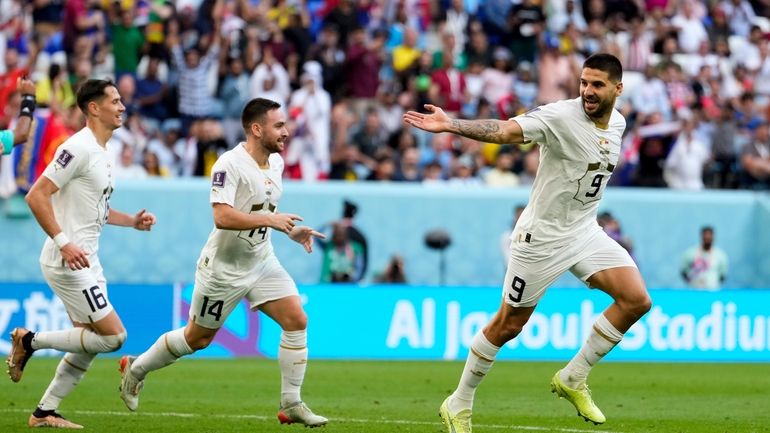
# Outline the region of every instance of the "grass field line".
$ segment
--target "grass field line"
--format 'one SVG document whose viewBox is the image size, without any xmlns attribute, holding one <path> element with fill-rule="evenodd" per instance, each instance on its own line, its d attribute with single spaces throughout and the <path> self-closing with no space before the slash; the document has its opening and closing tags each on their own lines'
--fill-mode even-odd
<svg viewBox="0 0 770 433">
<path fill-rule="evenodd" d="M 276 419 L 272 416 L 245 414 L 207 414 L 171 412 L 137 412 L 115 411 L 69 410 L 68 413 L 81 415 L 134 416 L 161 417 L 198 418 L 198 417 L 232 419 L 251 419 L 265 421 Z M 474 423 L 474 427 L 490 429 L 510 429 L 530 431 L 574 433 L 622 433 L 615 431 L 588 429 L 561 428 L 547 427 L 514 425 L 480 424 Z M 377 423 L 403 425 L 440 425 L 440 420 L 435 422 L 391 419 L 334 418 L 329 419 L 333 422 L 364 424 L 372 424 Z M 29 409 L 9 409 L 0 409 L 0 413 L 30 413 Z"/>
</svg>

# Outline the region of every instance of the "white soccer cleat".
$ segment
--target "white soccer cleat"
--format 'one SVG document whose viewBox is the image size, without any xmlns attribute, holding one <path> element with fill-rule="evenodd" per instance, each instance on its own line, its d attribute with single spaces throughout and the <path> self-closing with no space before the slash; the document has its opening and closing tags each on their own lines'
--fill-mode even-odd
<svg viewBox="0 0 770 433">
<path fill-rule="evenodd" d="M 301 423 L 308 427 L 316 427 L 325 426 L 328 422 L 328 418 L 314 414 L 307 406 L 304 402 L 301 401 L 281 408 L 277 414 L 277 416 L 281 424 Z"/>
<path fill-rule="evenodd" d="M 136 411 L 139 404 L 139 393 L 143 387 L 144 381 L 139 381 L 131 374 L 130 369 L 131 365 L 136 358 L 132 356 L 122 356 L 119 362 L 119 370 L 121 375 L 120 396 L 127 408 L 131 411 Z"/>
</svg>

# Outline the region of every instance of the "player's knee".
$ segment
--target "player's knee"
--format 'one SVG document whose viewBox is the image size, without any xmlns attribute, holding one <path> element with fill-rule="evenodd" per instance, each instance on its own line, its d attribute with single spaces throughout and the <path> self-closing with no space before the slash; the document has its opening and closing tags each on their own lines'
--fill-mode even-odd
<svg viewBox="0 0 770 433">
<path fill-rule="evenodd" d="M 190 348 L 195 351 L 201 350 L 206 348 L 210 345 L 213 340 L 215 335 L 209 336 L 199 336 L 187 341 Z"/>
<path fill-rule="evenodd" d="M 651 308 L 652 302 L 649 294 L 645 291 L 636 296 L 631 297 L 622 301 L 620 304 L 621 308 L 630 315 L 638 319 L 645 315 Z"/>
<path fill-rule="evenodd" d="M 307 315 L 303 312 L 301 313 L 292 315 L 283 320 L 283 322 L 281 325 L 283 330 L 288 331 L 296 331 L 305 330 L 307 327 Z"/>
<path fill-rule="evenodd" d="M 104 353 L 117 351 L 122 347 L 127 337 L 127 332 L 123 332 L 118 334 L 112 335 L 101 336 L 102 344 Z"/>
</svg>

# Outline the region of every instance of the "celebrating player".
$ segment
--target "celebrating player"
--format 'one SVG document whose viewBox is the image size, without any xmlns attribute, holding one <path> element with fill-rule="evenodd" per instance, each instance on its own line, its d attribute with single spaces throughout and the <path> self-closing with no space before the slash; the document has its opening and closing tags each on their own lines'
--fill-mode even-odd
<svg viewBox="0 0 770 433">
<path fill-rule="evenodd" d="M 126 330 L 108 299 L 106 283 L 97 253 L 99 236 L 105 223 L 148 231 L 155 223 L 155 216 L 143 210 L 132 216 L 110 208 L 109 200 L 113 190 L 111 167 L 106 145 L 114 130 L 121 127 L 125 108 L 115 85 L 111 81 L 91 79 L 82 84 L 77 95 L 77 105 L 86 115 L 86 126 L 61 144 L 51 162 L 26 196 L 26 200 L 36 219 L 48 236 L 41 252 L 40 260 L 43 276 L 65 306 L 74 326 L 69 330 L 34 333 L 23 328 L 15 328 L 12 332 L 12 346 L 7 362 L 11 379 L 17 383 L 21 378 L 25 365 L 35 350 L 50 348 L 67 352 L 57 367 L 56 373 L 38 406 L 27 422 L 32 427 L 83 428 L 56 413 L 60 403 L 74 388 L 88 369 L 97 354 L 119 350 L 126 338 Z"/>
<path fill-rule="evenodd" d="M 651 302 L 641 275 L 628 253 L 604 233 L 597 223 L 597 208 L 609 178 L 617 164 L 626 119 L 614 109 L 616 99 L 623 91 L 621 62 L 610 54 L 595 54 L 584 62 L 580 78 L 580 97 L 542 106 L 509 120 L 462 120 L 449 118 L 441 108 L 426 104 L 427 114 L 410 111 L 404 115 L 404 122 L 430 132 L 450 132 L 485 142 L 521 144 L 536 143 L 540 145 L 541 159 L 529 202 L 514 230 L 500 309 L 488 324 L 474 337 L 458 387 L 441 405 L 440 414 L 450 433 L 471 433 L 471 415 L 475 390 L 491 367 L 501 346 L 518 335 L 546 290 L 562 273 L 569 270 L 591 287 L 599 288 L 615 300 L 597 319 L 586 341 L 576 356 L 551 379 L 551 391 L 573 403 L 581 417 L 598 424 L 605 422 L 605 416 L 594 403 L 586 383 L 590 369 L 621 341 L 625 332 L 651 308 Z"/>
<path fill-rule="evenodd" d="M 312 252 L 314 238 L 324 236 L 309 227 L 295 225 L 301 218 L 297 215 L 276 212 L 283 191 L 282 182 L 283 160 L 279 154 L 283 149 L 288 135 L 285 118 L 278 103 L 258 97 L 250 101 L 242 111 L 242 124 L 248 140 L 221 156 L 213 166 L 210 197 L 215 225 L 199 257 L 188 326 L 165 333 L 145 352 L 136 358 L 125 356 L 120 361 L 121 381 L 121 397 L 130 411 L 135 411 L 139 403 L 138 397 L 147 374 L 171 364 L 181 357 L 207 347 L 236 305 L 245 297 L 253 310 L 259 309 L 282 327 L 278 357 L 282 379 L 280 409 L 277 415 L 281 423 L 300 423 L 312 427 L 326 425 L 327 419 L 312 412 L 299 397 L 307 363 L 307 319 L 294 282 L 275 256 L 271 242 L 271 228 L 281 231 L 303 246 L 308 253 Z"/>
</svg>

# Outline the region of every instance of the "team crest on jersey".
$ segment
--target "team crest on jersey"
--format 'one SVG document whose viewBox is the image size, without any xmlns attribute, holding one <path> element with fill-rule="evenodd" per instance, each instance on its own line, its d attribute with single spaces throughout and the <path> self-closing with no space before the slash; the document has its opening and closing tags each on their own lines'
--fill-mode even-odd
<svg viewBox="0 0 770 433">
<path fill-rule="evenodd" d="M 74 156 L 66 150 L 63 149 L 56 161 L 57 164 L 62 168 L 66 168 L 66 167 L 74 158 Z"/>
<path fill-rule="evenodd" d="M 221 187 L 223 187 L 225 183 L 226 176 L 226 172 L 224 171 L 221 171 L 213 173 L 212 178 L 212 186 Z"/>
<path fill-rule="evenodd" d="M 604 155 L 609 154 L 609 150 L 608 148 L 610 143 L 608 139 L 604 138 L 600 138 L 598 143 L 600 147 L 601 148 L 600 153 Z"/>
</svg>

